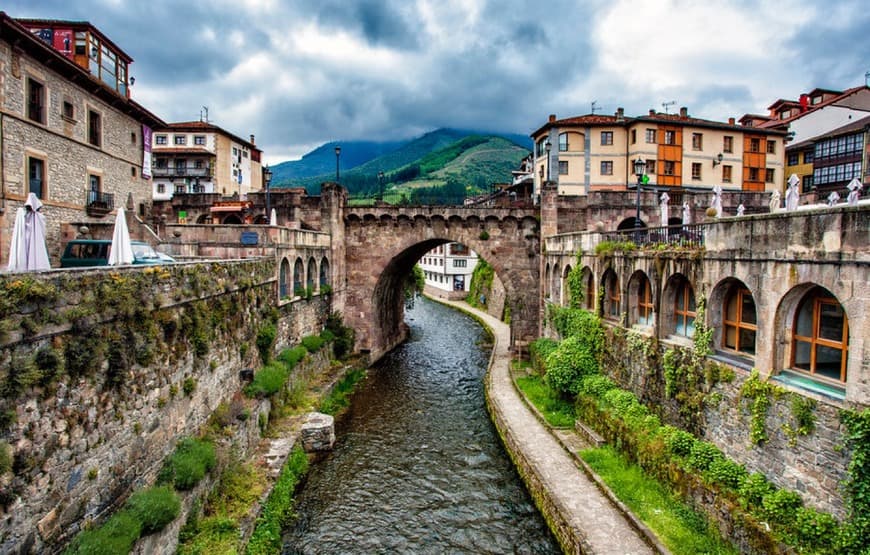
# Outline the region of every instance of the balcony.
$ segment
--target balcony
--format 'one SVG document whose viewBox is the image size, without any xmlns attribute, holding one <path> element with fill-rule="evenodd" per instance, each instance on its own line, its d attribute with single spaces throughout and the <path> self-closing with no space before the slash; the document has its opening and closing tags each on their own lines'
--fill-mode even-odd
<svg viewBox="0 0 870 555">
<path fill-rule="evenodd" d="M 96 217 L 103 217 L 114 209 L 114 195 L 110 193 L 104 193 L 97 191 L 89 191 L 87 196 L 86 207 L 86 212 L 89 216 Z"/>
<path fill-rule="evenodd" d="M 200 168 L 184 167 L 152 167 L 152 173 L 154 177 L 174 178 L 177 177 L 200 177 L 211 178 L 212 176 L 211 169 L 207 167 Z"/>
</svg>

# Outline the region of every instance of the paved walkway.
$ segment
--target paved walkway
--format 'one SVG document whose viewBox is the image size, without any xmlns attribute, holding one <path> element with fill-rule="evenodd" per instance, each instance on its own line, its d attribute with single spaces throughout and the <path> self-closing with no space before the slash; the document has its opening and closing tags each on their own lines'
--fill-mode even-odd
<svg viewBox="0 0 870 555">
<path fill-rule="evenodd" d="M 491 408 L 501 420 L 499 427 L 506 438 L 521 453 L 517 455 L 528 463 L 532 476 L 525 476 L 526 481 L 540 484 L 546 498 L 544 502 L 561 514 L 561 522 L 555 522 L 557 528 L 568 527 L 575 540 L 574 545 L 562 545 L 572 551 L 591 554 L 643 554 L 656 553 L 611 501 L 579 467 L 573 457 L 538 419 L 524 402 L 515 388 L 510 375 L 509 327 L 495 318 L 463 302 L 443 301 L 439 301 L 473 314 L 484 322 L 492 332 L 494 340 L 493 351 L 486 383 Z M 550 514 L 549 519 L 560 520 Z"/>
</svg>

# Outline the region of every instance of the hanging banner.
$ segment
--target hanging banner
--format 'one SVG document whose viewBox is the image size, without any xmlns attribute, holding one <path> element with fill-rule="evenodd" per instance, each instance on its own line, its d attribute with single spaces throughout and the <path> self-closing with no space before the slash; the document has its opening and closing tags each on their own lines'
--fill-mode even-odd
<svg viewBox="0 0 870 555">
<path fill-rule="evenodd" d="M 71 60 L 74 59 L 72 46 L 73 36 L 73 30 L 66 28 L 55 28 L 53 36 L 53 47 L 60 52 L 66 57 Z"/>
<path fill-rule="evenodd" d="M 152 154 L 151 150 L 152 146 L 152 132 L 151 128 L 143 124 L 142 128 L 143 146 L 143 161 L 141 174 L 144 179 L 151 179 L 152 175 L 151 168 L 152 170 Z"/>
</svg>

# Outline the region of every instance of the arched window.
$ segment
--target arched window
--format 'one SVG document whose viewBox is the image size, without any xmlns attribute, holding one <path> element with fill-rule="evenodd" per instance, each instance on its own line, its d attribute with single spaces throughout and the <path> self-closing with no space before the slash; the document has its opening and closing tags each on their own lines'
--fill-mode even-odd
<svg viewBox="0 0 870 555">
<path fill-rule="evenodd" d="M 325 256 L 321 261 L 320 267 L 319 280 L 319 285 L 321 289 L 324 286 L 329 284 L 329 264 L 328 260 Z"/>
<path fill-rule="evenodd" d="M 603 317 L 611 319 L 618 319 L 620 316 L 620 297 L 619 280 L 613 270 L 609 270 L 605 273 L 604 280 L 604 286 L 605 288 L 604 295 Z"/>
<path fill-rule="evenodd" d="M 301 258 L 297 258 L 294 265 L 293 278 L 293 292 L 294 296 L 299 296 L 304 290 L 304 265 Z"/>
<path fill-rule="evenodd" d="M 587 268 L 584 271 L 584 305 L 586 309 L 591 311 L 594 310 L 595 300 L 595 292 L 593 279 L 591 270 Z"/>
<path fill-rule="evenodd" d="M 749 290 L 739 284 L 735 284 L 730 288 L 725 297 L 723 311 L 722 326 L 723 330 L 722 337 L 722 347 L 726 349 L 749 355 L 755 355 L 755 349 L 757 326 L 755 302 Z"/>
<path fill-rule="evenodd" d="M 674 305 L 674 334 L 688 337 L 692 337 L 694 333 L 694 323 L 696 315 L 696 309 L 694 292 L 690 283 L 686 280 L 682 280 L 679 284 L 676 293 Z"/>
<path fill-rule="evenodd" d="M 280 267 L 279 284 L 279 298 L 283 299 L 289 296 L 289 281 L 289 263 L 285 257 L 281 263 Z"/>
<path fill-rule="evenodd" d="M 572 270 L 572 266 L 568 265 L 567 264 L 563 272 L 563 277 L 561 281 L 562 301 L 562 306 L 571 306 L 571 289 L 568 282 L 568 277 Z"/>
<path fill-rule="evenodd" d="M 547 263 L 545 268 L 545 272 L 544 289 L 545 287 L 544 295 L 545 299 L 552 299 L 552 292 L 550 291 L 551 275 L 551 268 L 549 263 Z"/>
<path fill-rule="evenodd" d="M 838 300 L 824 288 L 815 287 L 807 293 L 798 306 L 793 327 L 791 367 L 818 376 L 842 382 L 846 382 L 846 368 L 848 349 L 848 319 Z"/>
<path fill-rule="evenodd" d="M 554 265 L 551 276 L 552 280 L 551 285 L 551 298 L 554 304 L 561 305 L 561 272 L 558 263 Z"/>
<path fill-rule="evenodd" d="M 317 270 L 315 258 L 311 257 L 308 262 L 308 266 L 307 275 L 306 285 L 311 291 L 315 291 L 317 280 Z"/>
<path fill-rule="evenodd" d="M 651 286 L 650 280 L 646 276 L 641 274 L 636 282 L 637 308 L 637 324 L 642 325 L 649 326 L 653 325 L 653 306 Z"/>
</svg>

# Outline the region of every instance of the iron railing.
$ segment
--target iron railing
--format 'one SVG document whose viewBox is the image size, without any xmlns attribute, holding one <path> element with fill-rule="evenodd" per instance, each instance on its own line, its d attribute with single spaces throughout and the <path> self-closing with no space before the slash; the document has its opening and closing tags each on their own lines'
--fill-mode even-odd
<svg viewBox="0 0 870 555">
<path fill-rule="evenodd" d="M 705 234 L 708 224 L 686 224 L 652 228 L 628 229 L 601 233 L 601 241 L 624 242 L 631 242 L 638 246 L 661 245 L 669 245 L 682 247 L 697 248 L 703 247 L 705 243 Z"/>
<path fill-rule="evenodd" d="M 152 170 L 153 175 L 157 177 L 211 177 L 211 172 L 210 168 L 173 167 L 153 167 Z"/>
<path fill-rule="evenodd" d="M 111 193 L 106 193 L 98 191 L 88 191 L 86 206 L 90 208 L 99 207 L 110 211 L 114 209 L 114 195 Z"/>
</svg>

